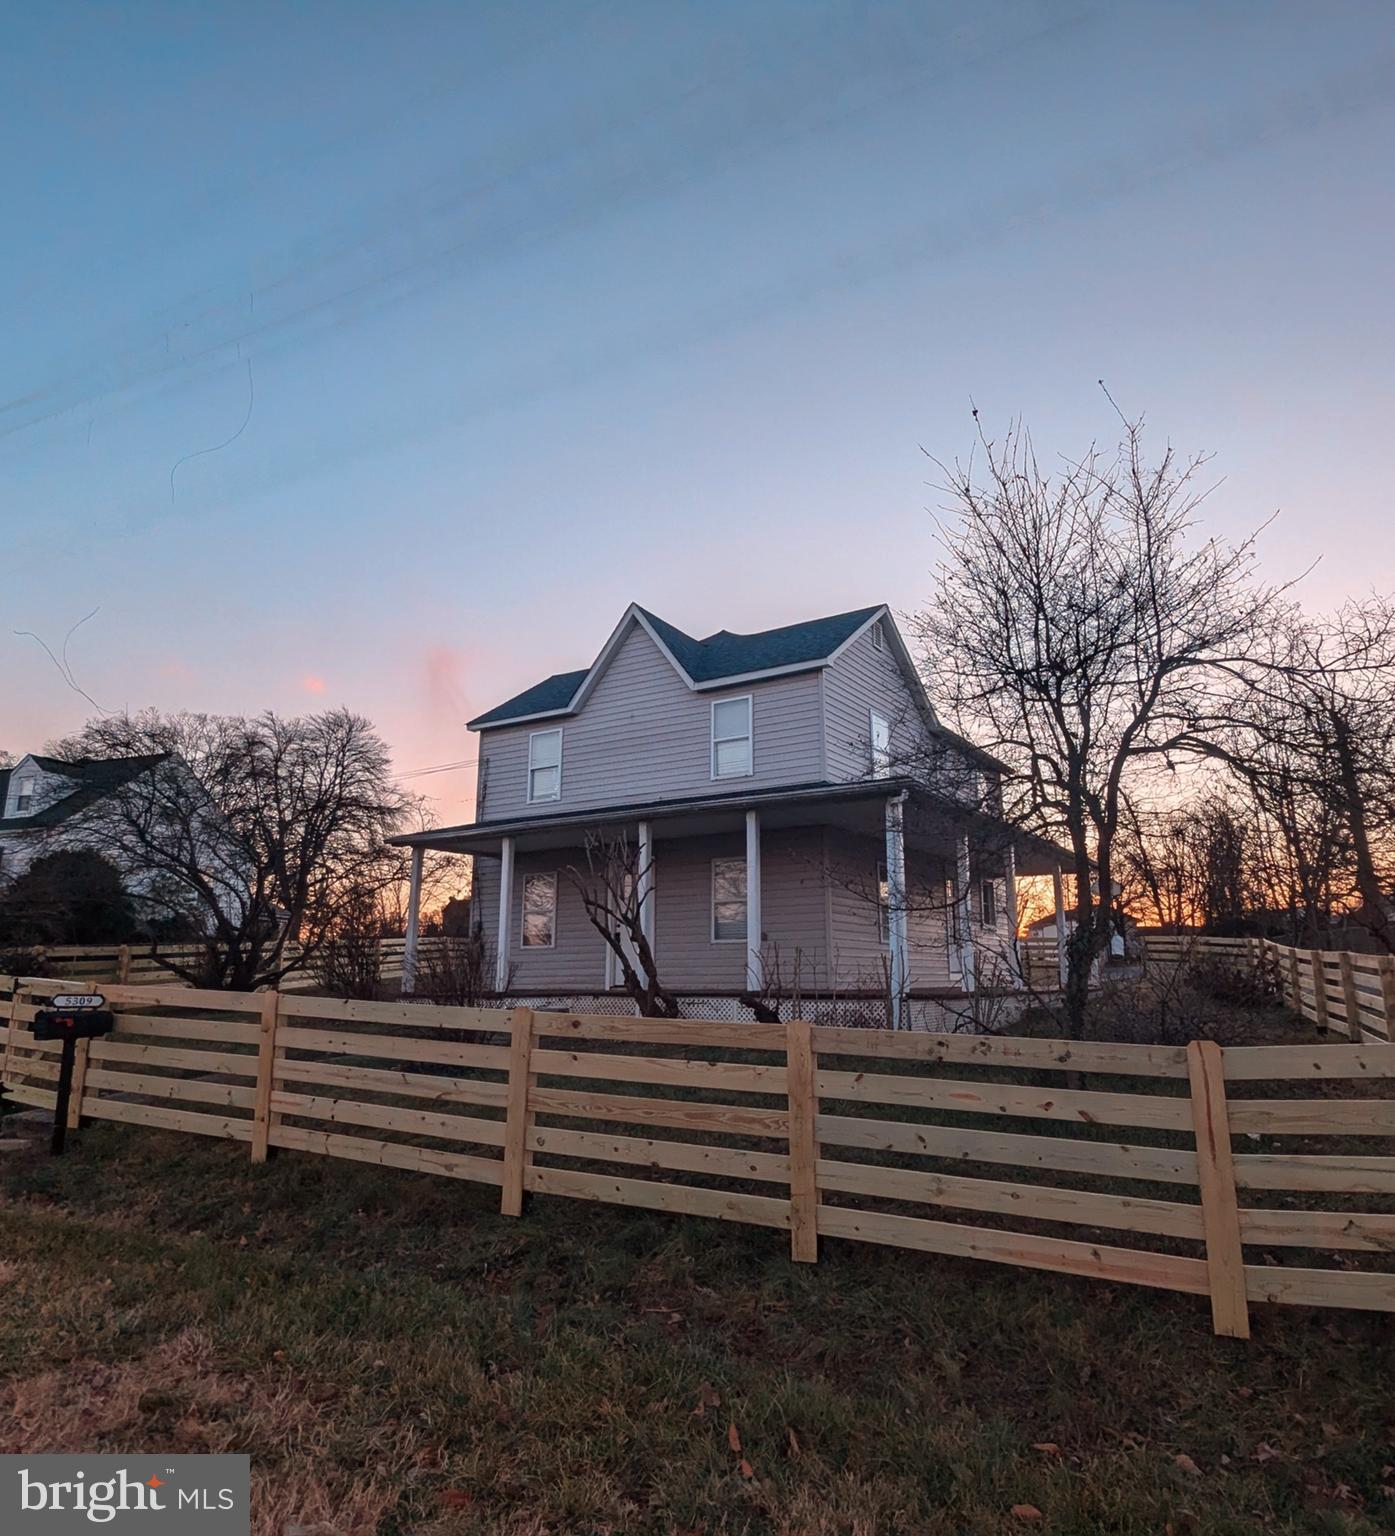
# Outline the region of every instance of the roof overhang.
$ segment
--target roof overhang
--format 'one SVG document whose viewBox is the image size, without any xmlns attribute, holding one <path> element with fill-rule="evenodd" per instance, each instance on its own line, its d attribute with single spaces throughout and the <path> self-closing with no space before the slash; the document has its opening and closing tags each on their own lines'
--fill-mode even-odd
<svg viewBox="0 0 1395 1536">
<path fill-rule="evenodd" d="M 877 837 L 884 833 L 884 803 L 903 794 L 908 811 L 904 821 L 907 846 L 951 852 L 956 838 L 967 831 L 981 850 L 1004 855 L 1012 847 L 1021 874 L 1048 873 L 1067 856 L 1051 845 L 905 779 L 888 778 L 834 784 L 823 782 L 778 789 L 701 795 L 473 823 L 406 834 L 390 840 L 395 846 L 498 858 L 507 837 L 522 851 L 576 848 L 588 833 L 632 829 L 640 822 L 650 823 L 655 841 L 739 831 L 749 810 L 759 812 L 763 829 L 772 830 L 831 825 L 855 834 Z"/>
</svg>

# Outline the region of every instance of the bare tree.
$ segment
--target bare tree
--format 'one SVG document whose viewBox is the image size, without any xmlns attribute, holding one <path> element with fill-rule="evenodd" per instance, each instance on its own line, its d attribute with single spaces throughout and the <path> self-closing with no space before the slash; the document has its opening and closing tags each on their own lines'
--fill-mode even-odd
<svg viewBox="0 0 1395 1536">
<path fill-rule="evenodd" d="M 164 962 L 196 986 L 244 990 L 275 983 L 301 961 L 309 962 L 356 906 L 404 880 L 406 854 L 385 845 L 385 838 L 403 829 L 414 802 L 393 783 L 387 748 L 367 720 L 341 710 L 287 720 L 268 714 L 251 718 L 149 712 L 94 719 L 76 736 L 49 749 L 60 758 L 149 756 L 153 766 L 95 804 L 84 820 L 126 870 L 143 905 L 202 941 L 201 960 L 193 965 Z"/>
<path fill-rule="evenodd" d="M 1315 936 L 1330 920 L 1334 907 L 1352 913 L 1382 948 L 1395 953 L 1395 601 L 1375 598 L 1347 604 L 1331 617 L 1313 619 L 1290 607 L 1244 664 L 1227 669 L 1225 686 L 1195 730 L 1195 749 L 1224 763 L 1249 793 L 1258 812 L 1275 832 L 1283 856 L 1276 896 L 1293 911 L 1295 927 Z"/>
<path fill-rule="evenodd" d="M 942 466 L 954 516 L 942 525 L 943 557 L 937 571 L 935 599 L 916 624 L 928 686 L 947 713 L 1010 766 L 1003 790 L 1005 818 L 1053 840 L 1064 839 L 1071 851 L 1075 907 L 1065 999 L 1065 1024 L 1077 1034 L 1084 1025 L 1092 963 L 1106 950 L 1116 923 L 1116 846 L 1132 771 L 1178 753 L 1208 693 L 1216 667 L 1245 658 L 1277 595 L 1254 580 L 1254 536 L 1235 546 L 1194 539 L 1202 458 L 1181 462 L 1169 447 L 1153 465 L 1145 457 L 1140 423 L 1127 421 L 1117 451 L 1092 450 L 1052 476 L 1040 469 L 1029 435 L 1017 426 L 998 444 L 979 433 L 983 464 Z"/>
<path fill-rule="evenodd" d="M 587 833 L 585 843 L 585 867 L 567 865 L 562 872 L 579 896 L 587 917 L 605 941 L 615 961 L 623 987 L 645 1017 L 681 1018 L 681 1008 L 674 994 L 662 984 L 651 945 L 646 934 L 643 909 L 644 894 L 652 879 L 652 865 L 641 865 L 639 851 L 624 834 Z"/>
<path fill-rule="evenodd" d="M 1257 864 L 1257 832 L 1252 809 L 1224 785 L 1210 784 L 1181 803 L 1160 810 L 1141 808 L 1132 796 L 1126 798 L 1119 834 L 1116 868 L 1122 891 L 1120 904 L 1137 917 L 1174 930 L 1197 927 L 1208 933 L 1233 935 L 1245 931 L 1261 902 L 1255 879 Z"/>
</svg>

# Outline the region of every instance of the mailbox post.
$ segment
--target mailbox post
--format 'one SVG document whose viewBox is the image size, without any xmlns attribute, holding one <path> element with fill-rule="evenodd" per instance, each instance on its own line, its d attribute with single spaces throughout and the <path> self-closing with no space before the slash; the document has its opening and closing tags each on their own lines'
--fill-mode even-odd
<svg viewBox="0 0 1395 1536">
<path fill-rule="evenodd" d="M 53 1127 L 50 1145 L 51 1154 L 58 1155 L 64 1152 L 77 1040 L 95 1038 L 109 1034 L 114 1026 L 113 1014 L 104 1007 L 105 999 L 101 994 L 64 994 L 53 997 L 49 1007 L 37 1011 L 30 1029 L 36 1041 L 59 1041 L 61 1045 Z"/>
</svg>

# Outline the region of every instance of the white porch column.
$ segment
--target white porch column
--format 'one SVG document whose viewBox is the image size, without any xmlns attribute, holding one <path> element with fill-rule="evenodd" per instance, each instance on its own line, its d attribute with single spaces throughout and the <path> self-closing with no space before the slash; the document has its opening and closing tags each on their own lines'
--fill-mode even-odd
<svg viewBox="0 0 1395 1536">
<path fill-rule="evenodd" d="M 652 828 L 649 822 L 641 821 L 638 826 L 638 859 L 639 865 L 638 884 L 639 910 L 641 930 L 652 954 L 654 950 L 654 903 L 653 899 L 654 873 Z"/>
<path fill-rule="evenodd" d="M 419 913 L 424 857 L 424 849 L 414 846 L 411 857 L 408 905 L 403 955 L 401 989 L 402 995 L 411 994 L 415 989 L 419 928 Z"/>
<path fill-rule="evenodd" d="M 1004 864 L 1005 896 L 1009 929 L 1008 947 L 1006 956 L 1008 972 L 1015 987 L 1020 987 L 1024 984 L 1022 956 L 1018 934 L 1018 914 L 1016 888 L 1015 848 L 1009 841 L 1006 851 Z"/>
<path fill-rule="evenodd" d="M 885 808 L 886 848 L 885 862 L 888 891 L 888 928 L 893 1026 L 899 1029 L 905 1026 L 905 1008 L 908 985 L 907 909 L 903 806 L 906 796 L 904 792 L 887 799 Z"/>
<path fill-rule="evenodd" d="M 497 992 L 503 993 L 508 985 L 509 959 L 511 944 L 511 919 L 513 900 L 514 854 L 514 838 L 504 836 L 501 840 L 501 857 L 495 988 Z"/>
<path fill-rule="evenodd" d="M 964 991 L 970 993 L 975 990 L 975 958 L 972 928 L 973 896 L 969 836 L 963 833 L 957 841 L 956 875 L 961 983 Z"/>
<path fill-rule="evenodd" d="M 747 987 L 752 990 L 758 990 L 763 983 L 761 889 L 761 851 L 759 814 L 754 809 L 746 812 L 746 835 Z"/>
<path fill-rule="evenodd" d="M 1058 861 L 1053 867 L 1053 889 L 1058 967 L 1060 985 L 1064 988 L 1068 973 L 1068 961 L 1065 905 L 1064 901 L 1062 868 Z"/>
</svg>

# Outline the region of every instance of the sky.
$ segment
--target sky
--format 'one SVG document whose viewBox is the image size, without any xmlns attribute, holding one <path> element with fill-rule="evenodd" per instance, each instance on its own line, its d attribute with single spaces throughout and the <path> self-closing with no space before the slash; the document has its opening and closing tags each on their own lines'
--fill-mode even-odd
<svg viewBox="0 0 1395 1536">
<path fill-rule="evenodd" d="M 1213 454 L 1206 531 L 1237 539 L 1277 513 L 1262 542 L 1264 569 L 1317 609 L 1395 582 L 1389 443 L 1394 371 L 1395 11 L 1390 5 L 994 0 L 979 5 L 628 0 L 478 4 L 3 3 L 0 192 L 0 749 L 34 751 L 93 712 L 26 630 L 67 654 L 74 682 L 101 707 L 292 713 L 343 704 L 372 718 L 443 824 L 469 816 L 476 742 L 464 721 L 551 672 L 587 665 L 632 599 L 696 634 L 757 629 L 884 601 L 913 612 L 932 590 L 936 466 L 973 448 L 973 405 L 991 433 L 1020 416 L 1046 459 L 1113 438 L 1119 423 L 1098 382 L 1163 445 Z"/>
</svg>

